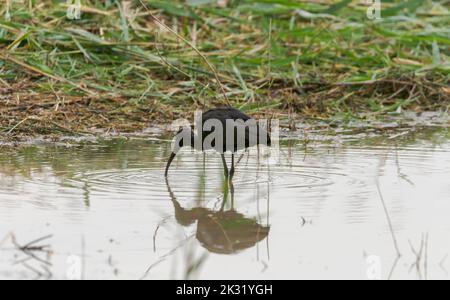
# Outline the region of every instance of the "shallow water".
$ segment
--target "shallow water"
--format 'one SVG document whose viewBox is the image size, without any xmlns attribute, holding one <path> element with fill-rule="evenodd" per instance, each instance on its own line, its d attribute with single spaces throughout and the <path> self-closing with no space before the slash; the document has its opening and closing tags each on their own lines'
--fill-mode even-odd
<svg viewBox="0 0 450 300">
<path fill-rule="evenodd" d="M 0 279 L 62 278 L 113 279 L 363 279 L 449 279 L 450 264 L 447 255 L 450 250 L 450 187 L 448 174 L 450 165 L 450 137 L 448 129 L 426 129 L 391 138 L 381 136 L 363 137 L 357 136 L 325 137 L 317 136 L 305 147 L 304 142 L 292 140 L 282 143 L 279 162 L 253 152 L 244 155 L 239 164 L 233 186 L 229 186 L 224 179 L 221 161 L 218 155 L 183 152 L 173 164 L 168 183 L 163 178 L 164 165 L 169 153 L 169 143 L 161 141 L 130 140 L 120 139 L 72 146 L 52 145 L 28 146 L 17 149 L 3 148 L 0 157 Z M 16 248 L 47 235 L 53 235 L 30 246 L 38 246 L 25 253 Z M 397 260 L 397 247 L 402 256 Z"/>
</svg>

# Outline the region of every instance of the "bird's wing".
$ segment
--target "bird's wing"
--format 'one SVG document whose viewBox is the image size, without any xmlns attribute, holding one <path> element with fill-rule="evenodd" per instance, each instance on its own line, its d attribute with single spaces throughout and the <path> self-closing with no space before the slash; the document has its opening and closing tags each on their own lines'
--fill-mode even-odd
<svg viewBox="0 0 450 300">
<path fill-rule="evenodd" d="M 238 110 L 230 107 L 221 107 L 219 108 L 211 109 L 203 114 L 203 121 L 205 121 L 211 119 L 217 119 L 222 121 L 223 122 L 228 119 L 236 120 L 240 120 L 247 121 L 251 119 L 249 116 Z"/>
</svg>

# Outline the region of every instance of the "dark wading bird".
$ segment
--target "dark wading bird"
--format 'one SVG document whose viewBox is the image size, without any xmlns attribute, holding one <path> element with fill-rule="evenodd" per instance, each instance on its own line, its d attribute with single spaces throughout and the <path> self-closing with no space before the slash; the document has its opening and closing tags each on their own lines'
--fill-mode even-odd
<svg viewBox="0 0 450 300">
<path fill-rule="evenodd" d="M 167 163 L 165 174 L 167 178 L 170 166 L 180 149 L 184 147 L 189 146 L 197 150 L 201 151 L 213 149 L 221 153 L 222 162 L 224 166 L 224 170 L 226 178 L 233 178 L 235 171 L 235 152 L 246 149 L 259 145 L 271 146 L 271 140 L 269 135 L 266 130 L 258 125 L 256 121 L 240 111 L 231 107 L 213 108 L 202 115 L 202 126 L 193 130 L 190 128 L 185 128 L 179 131 L 188 130 L 187 135 L 190 140 L 187 144 L 185 139 L 177 138 L 178 133 L 173 142 L 178 144 L 177 150 L 173 151 Z M 227 120 L 235 121 L 234 135 L 227 137 Z M 219 132 L 215 132 L 216 129 L 213 125 L 210 129 L 205 129 L 205 124 L 211 123 L 207 121 L 216 121 L 220 123 L 222 128 Z M 231 168 L 229 172 L 224 153 L 232 152 Z M 213 132 L 216 137 L 211 143 L 211 147 L 205 146 L 204 142 Z M 215 144 L 224 146 L 219 150 Z M 222 141 L 217 141 L 218 138 Z"/>
</svg>

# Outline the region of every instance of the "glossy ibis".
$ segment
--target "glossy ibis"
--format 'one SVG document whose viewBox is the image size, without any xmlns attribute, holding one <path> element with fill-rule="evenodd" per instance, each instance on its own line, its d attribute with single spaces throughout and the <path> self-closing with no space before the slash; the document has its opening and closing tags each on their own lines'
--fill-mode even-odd
<svg viewBox="0 0 450 300">
<path fill-rule="evenodd" d="M 271 146 L 271 140 L 267 131 L 263 128 L 253 119 L 239 110 L 229 107 L 222 107 L 209 110 L 203 114 L 201 120 L 201 126 L 197 126 L 193 131 L 192 127 L 181 129 L 175 137 L 172 152 L 167 164 L 165 172 L 165 177 L 167 177 L 170 166 L 175 157 L 180 149 L 188 146 L 196 150 L 203 151 L 213 149 L 221 154 L 222 162 L 224 166 L 225 176 L 231 178 L 235 175 L 235 152 L 259 145 Z M 224 152 L 232 152 L 231 170 L 229 172 Z M 232 123 L 232 128 L 229 127 Z"/>
</svg>

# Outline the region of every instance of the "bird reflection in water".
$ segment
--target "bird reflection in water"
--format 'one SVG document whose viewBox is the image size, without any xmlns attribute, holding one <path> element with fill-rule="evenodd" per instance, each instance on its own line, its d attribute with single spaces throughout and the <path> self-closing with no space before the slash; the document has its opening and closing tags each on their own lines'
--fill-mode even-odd
<svg viewBox="0 0 450 300">
<path fill-rule="evenodd" d="M 233 254 L 252 247 L 267 238 L 270 230 L 270 226 L 264 226 L 259 224 L 256 219 L 245 216 L 234 209 L 234 187 L 232 182 L 228 181 L 220 210 L 216 211 L 215 210 L 202 207 L 197 207 L 190 209 L 183 208 L 175 196 L 169 184 L 168 180 L 166 180 L 168 191 L 175 209 L 175 217 L 178 223 L 183 226 L 189 226 L 197 222 L 196 238 L 204 248 L 213 253 L 222 254 Z M 225 207 L 228 197 L 230 193 L 231 203 L 231 208 L 227 211 Z"/>
</svg>

